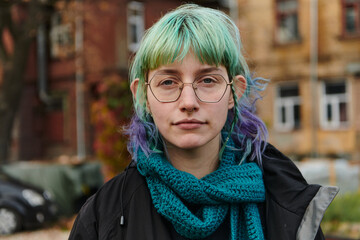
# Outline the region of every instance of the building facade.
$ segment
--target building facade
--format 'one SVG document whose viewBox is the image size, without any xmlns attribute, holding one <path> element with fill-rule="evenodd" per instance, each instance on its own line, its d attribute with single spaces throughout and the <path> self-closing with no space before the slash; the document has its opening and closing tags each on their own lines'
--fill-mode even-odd
<svg viewBox="0 0 360 240">
<path fill-rule="evenodd" d="M 73 1 L 59 1 L 49 23 L 39 27 L 37 38 L 30 52 L 24 88 L 13 138 L 11 156 L 13 160 L 23 160 L 55 158 L 62 155 L 83 157 L 94 156 L 94 144 L 95 138 L 94 127 L 91 121 L 91 111 L 92 103 L 97 100 L 97 94 L 99 83 L 109 78 L 114 78 L 120 81 L 128 81 L 129 60 L 136 51 L 143 33 L 164 14 L 184 2 L 177 0 L 164 1 L 160 0 L 145 0 L 139 1 L 117 0 L 95 1 L 91 0 Z M 204 0 L 192 1 L 200 5 L 228 10 L 227 1 Z"/>
<path fill-rule="evenodd" d="M 271 142 L 284 152 L 297 158 L 316 156 L 325 157 L 343 157 L 354 160 L 360 160 L 360 10 L 360 0 L 261 0 L 257 1 L 239 0 L 239 14 L 238 25 L 241 33 L 249 63 L 256 76 L 260 76 L 271 80 L 266 90 L 262 95 L 263 99 L 258 105 L 258 113 L 268 126 Z"/>
</svg>

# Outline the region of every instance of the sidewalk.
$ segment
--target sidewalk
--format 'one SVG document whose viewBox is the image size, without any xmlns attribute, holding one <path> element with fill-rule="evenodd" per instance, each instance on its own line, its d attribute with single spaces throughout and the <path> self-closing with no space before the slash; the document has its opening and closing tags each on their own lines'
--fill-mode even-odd
<svg viewBox="0 0 360 240">
<path fill-rule="evenodd" d="M 67 240 L 70 233 L 70 230 L 64 230 L 57 228 L 50 228 L 46 229 L 41 229 L 33 231 L 24 232 L 20 232 L 12 235 L 6 236 L 0 236 L 0 240 Z"/>
<path fill-rule="evenodd" d="M 53 225 L 43 228 L 33 230 L 21 231 L 17 233 L 11 235 L 5 236 L 1 236 L 0 234 L 0 240 L 68 240 L 69 234 L 76 217 L 76 215 L 72 216 L 74 217 L 64 218 L 60 219 Z"/>
</svg>

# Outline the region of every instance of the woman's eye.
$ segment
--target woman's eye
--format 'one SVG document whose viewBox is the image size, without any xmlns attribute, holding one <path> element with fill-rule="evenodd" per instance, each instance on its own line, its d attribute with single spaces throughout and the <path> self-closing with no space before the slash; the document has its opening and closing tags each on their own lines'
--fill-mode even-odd
<svg viewBox="0 0 360 240">
<path fill-rule="evenodd" d="M 207 83 L 211 83 L 215 82 L 214 79 L 208 78 L 206 78 L 202 80 L 202 82 Z"/>
<path fill-rule="evenodd" d="M 160 81 L 156 84 L 156 86 L 164 89 L 169 89 L 178 88 L 179 86 L 179 81 L 178 81 L 175 79 L 167 78 L 169 79 L 164 79 Z"/>
<path fill-rule="evenodd" d="M 198 80 L 198 84 L 203 85 L 216 84 L 218 82 L 215 78 L 209 77 L 204 77 L 206 78 L 202 78 Z"/>
<path fill-rule="evenodd" d="M 172 80 L 168 79 L 167 80 L 163 80 L 160 84 L 160 85 L 169 86 L 174 84 L 176 83 Z"/>
</svg>

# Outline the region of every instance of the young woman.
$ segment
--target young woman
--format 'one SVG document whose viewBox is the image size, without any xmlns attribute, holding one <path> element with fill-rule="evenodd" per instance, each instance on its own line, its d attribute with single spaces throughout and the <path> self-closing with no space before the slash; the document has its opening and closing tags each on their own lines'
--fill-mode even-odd
<svg viewBox="0 0 360 240">
<path fill-rule="evenodd" d="M 260 78 L 252 78 L 242 52 L 242 47 L 237 27 L 223 12 L 189 4 L 184 5 L 162 17 L 145 35 L 131 67 L 131 90 L 134 97 L 135 113 L 128 131 L 130 137 L 129 148 L 134 160 L 124 172 L 107 183 L 84 205 L 77 218 L 69 239 L 142 239 L 160 240 L 177 239 L 256 239 L 281 240 L 298 239 L 307 240 L 324 238 L 319 226 L 325 210 L 337 193 L 337 188 L 308 185 L 294 164 L 267 142 L 267 131 L 265 125 L 255 114 L 254 102 L 258 97 L 257 92 L 264 89 L 266 81 Z"/>
</svg>

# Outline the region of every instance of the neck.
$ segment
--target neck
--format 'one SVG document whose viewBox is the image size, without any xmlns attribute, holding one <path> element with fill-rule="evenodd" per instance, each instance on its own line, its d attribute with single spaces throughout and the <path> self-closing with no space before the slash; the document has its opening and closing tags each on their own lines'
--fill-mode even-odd
<svg viewBox="0 0 360 240">
<path fill-rule="evenodd" d="M 187 172 L 193 175 L 199 179 L 214 171 L 218 168 L 219 162 L 220 138 L 216 137 L 210 142 L 204 146 L 198 148 L 190 149 L 181 149 L 167 143 L 167 152 L 168 158 L 171 164 L 177 169 L 181 171 Z"/>
</svg>

